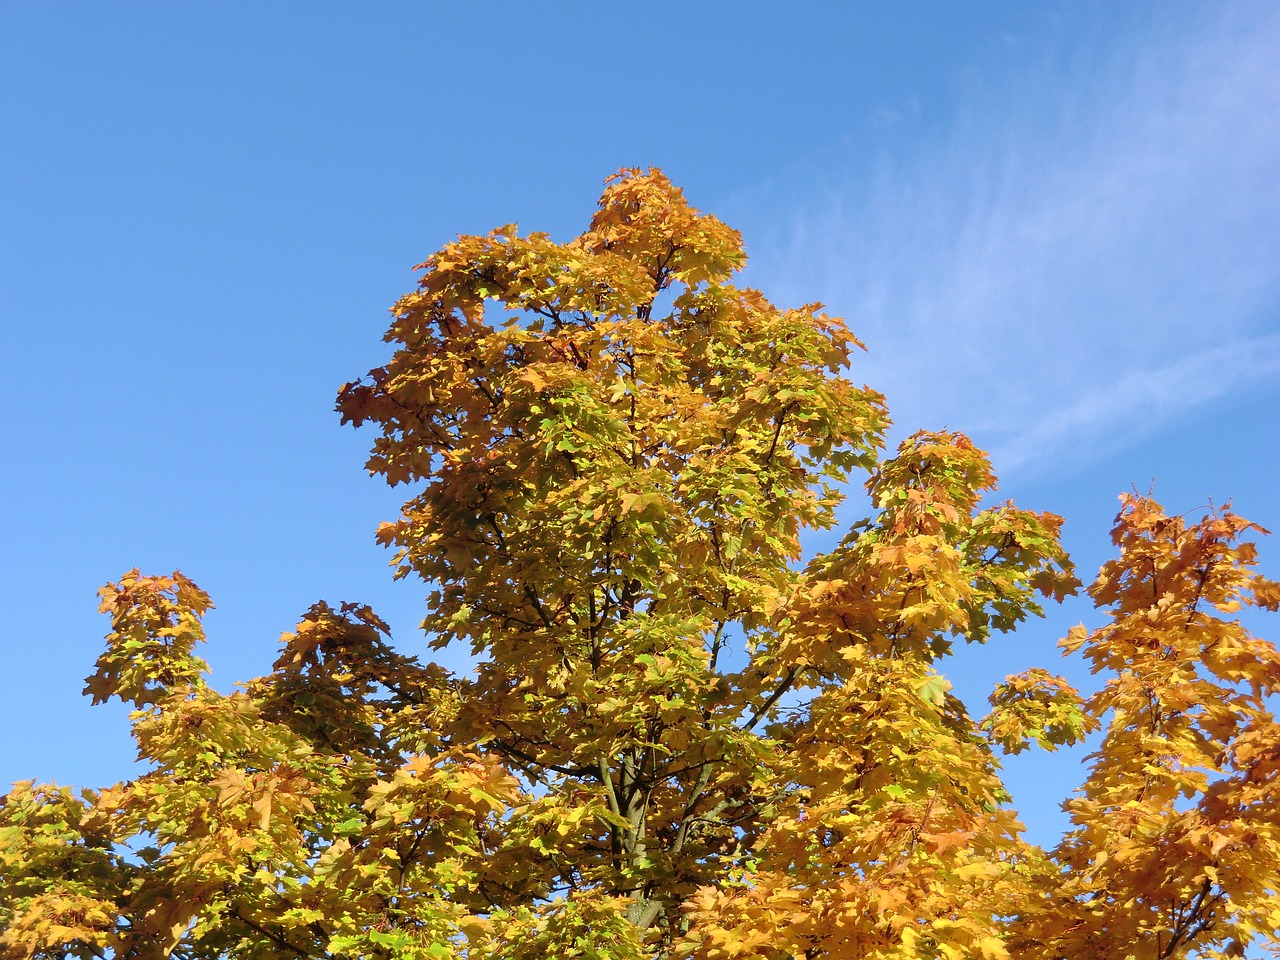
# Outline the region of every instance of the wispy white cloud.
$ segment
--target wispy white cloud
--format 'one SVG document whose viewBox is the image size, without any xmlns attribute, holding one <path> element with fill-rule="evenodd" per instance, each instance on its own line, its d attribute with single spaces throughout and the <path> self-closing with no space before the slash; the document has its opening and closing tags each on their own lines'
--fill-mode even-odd
<svg viewBox="0 0 1280 960">
<path fill-rule="evenodd" d="M 1030 469 L 1132 436 L 1198 404 L 1234 393 L 1280 371 L 1280 9 L 1259 4 L 1204 8 L 1205 17 L 1173 29 L 1156 26 L 1124 43 L 1075 50 L 1065 66 L 1031 68 L 1016 89 L 993 86 L 976 66 L 954 115 L 933 125 L 909 108 L 884 107 L 861 121 L 864 138 L 828 152 L 733 204 L 745 218 L 754 261 L 751 280 L 781 301 L 821 299 L 847 318 L 871 349 L 861 375 L 888 394 L 895 417 L 904 427 L 945 426 L 968 431 L 994 452 L 999 470 Z"/>
<path fill-rule="evenodd" d="M 1101 449 L 1141 434 L 1183 412 L 1265 378 L 1280 380 L 1280 333 L 1229 342 L 1157 368 L 1137 367 L 1111 384 L 1092 389 L 1071 402 L 1038 416 L 1002 445 L 997 452 L 1002 468 L 1007 472 L 1035 465 L 1040 458 L 1059 456 L 1066 451 L 1080 449 L 1072 443 L 1082 435 L 1095 435 L 1095 444 L 1102 443 Z M 1096 434 L 1105 426 L 1107 435 L 1097 439 Z"/>
</svg>

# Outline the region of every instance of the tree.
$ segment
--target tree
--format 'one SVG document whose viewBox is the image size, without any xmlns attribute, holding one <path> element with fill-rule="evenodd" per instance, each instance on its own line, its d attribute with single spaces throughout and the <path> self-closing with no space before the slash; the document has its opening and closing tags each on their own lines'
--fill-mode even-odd
<svg viewBox="0 0 1280 960">
<path fill-rule="evenodd" d="M 1088 699 L 1043 669 L 1010 677 L 993 692 L 988 716 L 975 720 L 935 667 L 956 641 L 983 642 L 1078 588 L 1053 515 L 983 501 L 996 486 L 986 456 L 960 434 L 918 432 L 884 457 L 885 402 L 845 376 L 859 341 L 816 304 L 785 310 L 730 281 L 745 259 L 738 233 L 691 208 L 661 172 L 628 170 L 609 180 L 589 230 L 566 244 L 508 227 L 453 242 L 425 261 L 419 289 L 394 307 L 392 360 L 339 392 L 342 420 L 378 428 L 368 469 L 411 491 L 399 518 L 378 530 L 400 576 L 419 576 L 431 589 L 424 628 L 433 648 L 469 643 L 479 666 L 464 677 L 398 652 L 368 606 L 315 604 L 288 635 L 272 673 L 227 696 L 207 687 L 196 651 L 209 598 L 187 577 L 128 574 L 100 592 L 112 628 L 86 692 L 134 704 L 134 733 L 149 772 L 99 792 L 17 783 L 0 806 L 0 955 L 7 957 L 316 957 L 637 960 L 641 958 L 1153 958 L 1238 955 L 1280 927 L 1280 728 L 1266 706 L 1280 684 L 1278 651 L 1229 617 L 1245 603 L 1276 611 L 1280 585 L 1254 573 L 1253 525 L 1223 509 L 1189 523 L 1144 497 L 1124 496 L 1114 535 L 1119 551 L 1088 591 L 1110 620 L 1063 641 L 1107 679 Z M 1051 852 L 1026 842 L 1000 779 L 997 752 L 1074 743 L 1101 731 L 1064 840 Z M 832 549 L 801 565 L 800 532 L 834 527 L 843 492 L 862 476 L 873 507 Z"/>
</svg>

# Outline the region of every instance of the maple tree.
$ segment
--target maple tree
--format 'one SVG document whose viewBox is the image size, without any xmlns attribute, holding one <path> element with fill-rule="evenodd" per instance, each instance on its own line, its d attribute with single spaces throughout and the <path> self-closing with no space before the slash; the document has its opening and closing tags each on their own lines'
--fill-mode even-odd
<svg viewBox="0 0 1280 960">
<path fill-rule="evenodd" d="M 432 646 L 469 645 L 478 666 L 463 677 L 398 651 L 368 606 L 315 604 L 284 642 L 272 673 L 225 695 L 207 686 L 197 648 L 210 598 L 186 577 L 127 574 L 100 594 L 112 628 L 86 692 L 129 702 L 145 774 L 100 791 L 17 783 L 0 804 L 0 957 L 320 957 L 614 960 L 768 958 L 1154 958 L 1241 955 L 1249 943 L 1275 946 L 1280 914 L 1280 727 L 1266 706 L 1280 684 L 1280 654 L 1231 617 L 1241 606 L 1280 607 L 1280 585 L 1255 573 L 1254 526 L 1225 509 L 1185 521 L 1144 497 L 1124 496 L 1113 536 L 1119 552 L 1088 590 L 1108 621 L 1063 641 L 1106 679 L 1087 699 L 1044 669 L 1006 678 L 979 719 L 954 696 L 936 664 L 954 646 L 1007 630 L 1078 588 L 1054 515 L 986 501 L 996 484 L 985 455 L 960 434 L 917 432 L 886 457 L 884 399 L 846 376 L 857 339 L 816 304 L 785 310 L 730 282 L 745 258 L 738 233 L 692 208 L 661 172 L 628 170 L 609 180 L 589 230 L 566 244 L 508 227 L 453 242 L 425 261 L 419 288 L 394 307 L 392 360 L 339 392 L 343 420 L 378 427 L 369 470 L 411 490 L 399 518 L 379 529 L 400 576 L 417 575 L 431 587 L 424 628 Z M 1061 844 L 1049 851 L 1027 842 L 1000 778 L 999 753 L 1076 743 L 1099 736 Z M 829 551 L 801 564 L 801 531 L 834 527 L 844 490 L 864 477 L 873 509 Z"/>
</svg>

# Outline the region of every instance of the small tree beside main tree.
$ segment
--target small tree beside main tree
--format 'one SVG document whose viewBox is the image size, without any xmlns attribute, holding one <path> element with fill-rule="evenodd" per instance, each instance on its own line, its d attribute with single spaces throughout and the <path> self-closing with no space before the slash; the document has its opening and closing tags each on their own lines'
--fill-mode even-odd
<svg viewBox="0 0 1280 960">
<path fill-rule="evenodd" d="M 1143 497 L 1124 496 L 1113 536 L 1119 552 L 1088 590 L 1108 622 L 1062 641 L 1106 679 L 1089 699 L 1043 669 L 1010 677 L 993 692 L 988 716 L 974 719 L 935 666 L 954 646 L 1008 630 L 1079 586 L 1059 542 L 1060 517 L 983 501 L 996 485 L 985 455 L 960 434 L 917 432 L 884 458 L 884 399 L 845 377 L 858 341 L 816 304 L 785 310 L 730 281 L 746 260 L 738 233 L 694 209 L 660 172 L 625 171 L 609 181 L 588 231 L 566 244 L 510 227 L 452 242 L 423 263 L 420 287 L 394 307 L 391 362 L 339 392 L 343 420 L 377 427 L 369 470 L 411 490 L 399 518 L 379 529 L 400 576 L 418 575 L 431 589 L 424 627 L 432 647 L 469 646 L 479 665 L 462 677 L 398 651 L 368 606 L 315 604 L 284 642 L 273 672 L 226 696 L 207 686 L 196 650 L 209 597 L 184 576 L 127 575 L 101 592 L 112 629 L 86 692 L 129 702 L 145 774 L 99 792 L 17 783 L 0 806 L 0 957 L 405 958 L 653 960 L 960 958 L 1051 960 L 1240 956 L 1252 941 L 1276 947 L 1280 916 L 1280 728 L 1266 704 L 1280 686 L 1280 654 L 1231 617 L 1243 604 L 1277 610 L 1280 586 L 1254 573 L 1253 525 L 1223 509 L 1188 523 Z M 1066 804 L 1073 825 L 1053 851 L 1027 843 L 999 776 L 998 753 L 1075 743 L 1100 730 L 1084 784 Z M 863 478 L 873 508 L 830 550 L 801 565 L 801 533 L 835 527 L 844 490 Z"/>
</svg>

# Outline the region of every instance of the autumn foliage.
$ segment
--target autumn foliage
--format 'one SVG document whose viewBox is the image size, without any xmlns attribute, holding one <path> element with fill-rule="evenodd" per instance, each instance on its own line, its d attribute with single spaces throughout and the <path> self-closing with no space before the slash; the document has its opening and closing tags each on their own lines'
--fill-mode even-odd
<svg viewBox="0 0 1280 960">
<path fill-rule="evenodd" d="M 399 576 L 419 577 L 431 590 L 423 626 L 431 648 L 462 644 L 478 658 L 474 674 L 456 676 L 408 654 L 369 607 L 317 603 L 286 636 L 273 672 L 225 695 L 206 685 L 197 652 L 209 598 L 187 577 L 128 574 L 101 592 L 112 630 L 86 692 L 134 704 L 134 733 L 148 772 L 99 792 L 17 783 L 0 806 L 0 957 L 303 957 L 651 960 L 946 958 L 1052 960 L 1240 956 L 1250 942 L 1275 947 L 1280 918 L 1280 727 L 1267 706 L 1280 684 L 1280 654 L 1234 619 L 1242 604 L 1277 610 L 1280 586 L 1254 573 L 1253 526 L 1225 509 L 1184 521 L 1144 497 L 1124 496 L 1113 536 L 1118 551 L 1088 590 L 1106 624 L 1073 630 L 1062 645 L 1099 673 L 1099 691 L 1086 698 L 1045 669 L 1007 677 L 980 718 L 950 693 L 937 661 L 957 646 L 1012 629 L 1079 586 L 1059 541 L 1060 518 L 991 500 L 996 483 L 985 455 L 961 434 L 918 432 L 886 456 L 883 397 L 848 378 L 859 341 L 816 303 L 785 310 L 731 281 L 746 259 L 738 233 L 694 209 L 659 172 L 625 171 L 609 181 L 587 232 L 565 244 L 509 226 L 451 243 L 423 263 L 419 287 L 394 307 L 391 361 L 339 392 L 342 419 L 376 430 L 369 470 L 408 490 L 401 516 L 379 529 Z M 1000 777 L 999 754 L 1078 743 L 1096 734 L 1081 789 L 1065 802 L 1073 826 L 1052 851 L 1028 843 Z M 871 515 L 842 528 L 835 548 L 802 563 L 801 534 L 837 526 L 837 506 L 854 483 L 866 483 Z"/>
</svg>

